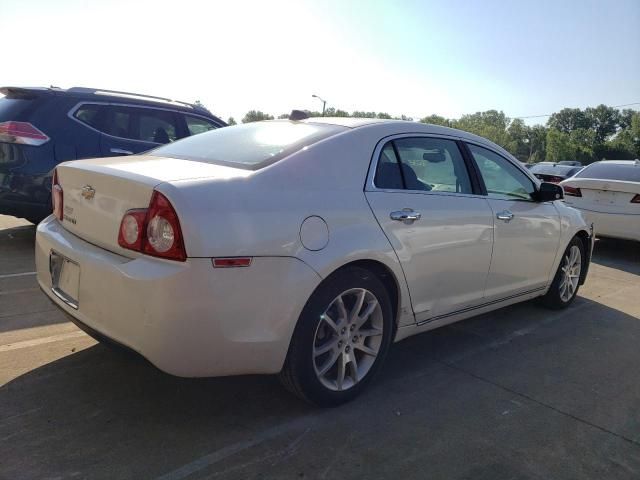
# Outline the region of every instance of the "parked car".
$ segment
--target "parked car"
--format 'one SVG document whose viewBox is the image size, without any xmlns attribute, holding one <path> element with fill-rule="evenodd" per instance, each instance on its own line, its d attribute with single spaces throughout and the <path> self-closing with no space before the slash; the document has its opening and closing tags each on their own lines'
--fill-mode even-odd
<svg viewBox="0 0 640 480">
<path fill-rule="evenodd" d="M 5 96 L 0 98 L 0 213 L 26 218 L 36 224 L 51 212 L 51 172 L 59 162 L 75 159 L 127 155 L 140 153 L 181 138 L 227 125 L 202 107 L 172 100 L 144 95 L 76 87 L 65 90 L 57 88 L 32 88 L 2 87 L 0 91 Z"/>
<path fill-rule="evenodd" d="M 561 165 L 578 167 L 582 167 L 582 163 L 578 161 L 561 161 L 556 164 Z"/>
<path fill-rule="evenodd" d="M 568 166 L 557 164 L 543 164 L 539 163 L 531 167 L 529 171 L 539 179 L 545 182 L 558 183 L 574 175 L 581 170 L 582 167 Z"/>
<path fill-rule="evenodd" d="M 611 160 L 596 162 L 587 166 L 575 176 L 562 182 L 565 194 L 565 203 L 581 210 L 588 221 L 593 222 L 597 236 L 608 237 L 640 241 L 640 161 Z"/>
<path fill-rule="evenodd" d="M 299 121 L 281 120 L 252 123 L 211 131 L 164 146 L 140 156 L 61 163 L 54 172 L 54 214 L 38 225 L 36 240 L 37 279 L 45 294 L 77 324 L 98 338 L 107 338 L 139 352 L 164 372 L 185 377 L 279 373 L 284 384 L 300 397 L 319 405 L 338 405 L 361 392 L 380 368 L 391 342 L 479 314 L 537 297 L 552 308 L 568 307 L 586 276 L 592 248 L 591 230 L 578 211 L 563 204 L 560 186 L 540 182 L 503 149 L 481 137 L 453 129 L 410 122 L 346 118 L 319 118 Z"/>
</svg>

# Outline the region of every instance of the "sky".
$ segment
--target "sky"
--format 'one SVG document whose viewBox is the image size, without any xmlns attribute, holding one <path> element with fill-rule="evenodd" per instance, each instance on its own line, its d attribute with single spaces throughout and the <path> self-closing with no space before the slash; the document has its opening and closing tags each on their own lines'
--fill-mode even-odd
<svg viewBox="0 0 640 480">
<path fill-rule="evenodd" d="M 4 60 L 0 72 L 0 85 L 31 86 L 84 86 L 148 94 L 192 102 L 198 99 L 224 120 L 233 115 L 238 121 L 251 108 L 277 115 L 295 109 L 321 109 L 321 103 L 311 95 L 320 95 L 331 106 L 345 110 L 381 111 L 418 118 L 433 114 L 456 118 L 463 114 L 492 109 L 502 110 L 510 117 L 542 115 L 570 107 L 640 103 L 640 0 L 537 0 L 533 1 L 485 0 L 394 0 L 390 1 L 328 0 L 123 1 L 51 0 L 0 0 L 0 30 L 3 34 Z M 529 124 L 546 122 L 546 117 L 526 119 Z"/>
</svg>

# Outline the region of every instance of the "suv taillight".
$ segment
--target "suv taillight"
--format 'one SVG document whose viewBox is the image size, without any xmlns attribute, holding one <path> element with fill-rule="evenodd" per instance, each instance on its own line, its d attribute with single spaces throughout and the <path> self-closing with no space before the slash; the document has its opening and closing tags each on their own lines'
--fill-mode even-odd
<svg viewBox="0 0 640 480">
<path fill-rule="evenodd" d="M 631 203 L 636 203 L 640 204 L 640 194 L 636 194 L 631 200 Z"/>
<path fill-rule="evenodd" d="M 563 187 L 565 195 L 577 197 L 582 197 L 581 190 L 578 188 L 573 187 L 564 185 Z"/>
<path fill-rule="evenodd" d="M 61 221 L 63 220 L 63 190 L 61 186 L 58 181 L 57 170 L 54 170 L 53 178 L 52 183 L 52 205 L 53 213 L 56 218 Z"/>
<path fill-rule="evenodd" d="M 118 238 L 118 242 L 121 247 L 158 257 L 181 261 L 186 261 L 186 253 L 180 225 L 177 214 L 168 199 L 158 191 L 154 191 L 148 208 L 130 210 L 125 213 L 121 222 Z"/>
<path fill-rule="evenodd" d="M 0 123 L 0 142 L 22 144 L 34 146 L 39 146 L 49 141 L 49 137 L 30 123 L 26 122 L 8 121 Z"/>
</svg>

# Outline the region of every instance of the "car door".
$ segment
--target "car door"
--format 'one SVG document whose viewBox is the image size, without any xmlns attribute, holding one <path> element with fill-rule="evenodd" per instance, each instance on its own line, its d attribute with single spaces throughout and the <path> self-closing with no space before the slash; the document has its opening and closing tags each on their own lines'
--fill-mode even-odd
<svg viewBox="0 0 640 480">
<path fill-rule="evenodd" d="M 536 185 L 532 179 L 511 161 L 494 151 L 481 146 L 469 143 L 468 148 L 476 164 L 487 194 L 487 198 L 493 214 L 494 230 L 494 243 L 492 260 L 485 290 L 485 300 L 489 301 L 544 289 L 549 282 L 552 267 L 559 246 L 560 236 L 560 221 L 559 214 L 553 202 L 539 202 L 535 200 Z"/>
<path fill-rule="evenodd" d="M 101 153 L 106 156 L 127 155 L 142 153 L 161 145 L 177 139 L 178 135 L 176 115 L 171 111 L 159 109 L 118 105 L 109 105 L 106 120 L 103 127 L 103 134 L 101 140 Z"/>
<path fill-rule="evenodd" d="M 416 320 L 422 322 L 477 303 L 481 301 L 491 258 L 493 221 L 491 209 L 479 190 L 479 186 L 460 150 L 460 145 L 452 139 L 413 135 L 392 138 L 380 144 L 374 154 L 374 164 L 367 183 L 366 196 L 376 218 L 395 250 L 401 263 L 409 289 Z"/>
</svg>

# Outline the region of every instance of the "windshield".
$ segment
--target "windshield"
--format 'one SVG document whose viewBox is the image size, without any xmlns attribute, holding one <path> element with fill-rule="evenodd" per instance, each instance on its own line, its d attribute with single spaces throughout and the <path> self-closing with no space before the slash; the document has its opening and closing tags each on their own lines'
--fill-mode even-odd
<svg viewBox="0 0 640 480">
<path fill-rule="evenodd" d="M 585 178 L 626 181 L 640 182 L 640 165 L 632 163 L 624 164 L 609 162 L 597 162 L 586 167 L 576 175 L 576 178 Z"/>
<path fill-rule="evenodd" d="M 222 128 L 189 137 L 151 151 L 148 155 L 171 157 L 224 165 L 253 170 L 258 169 L 275 162 L 309 145 L 348 129 L 338 125 L 303 123 L 284 120 L 281 121 L 257 122 Z"/>
</svg>

